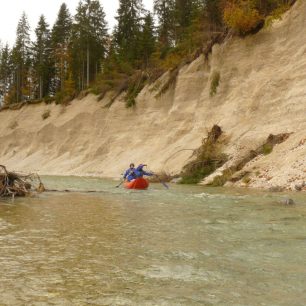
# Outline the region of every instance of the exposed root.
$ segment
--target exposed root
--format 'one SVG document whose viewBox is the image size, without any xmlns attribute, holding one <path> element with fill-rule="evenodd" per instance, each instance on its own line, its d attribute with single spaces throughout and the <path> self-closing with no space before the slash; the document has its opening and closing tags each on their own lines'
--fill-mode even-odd
<svg viewBox="0 0 306 306">
<path fill-rule="evenodd" d="M 195 159 L 184 166 L 183 171 L 181 175 L 183 179 L 181 183 L 197 183 L 201 181 L 205 177 L 209 175 L 214 172 L 217 168 L 221 167 L 227 160 L 227 156 L 222 153 L 221 146 L 219 139 L 222 134 L 222 129 L 218 125 L 214 125 L 206 138 L 203 139 L 201 147 L 194 151 L 193 155 Z"/>
<path fill-rule="evenodd" d="M 40 193 L 45 191 L 45 188 L 40 178 L 37 174 L 30 174 L 26 175 L 13 172 L 8 172 L 5 166 L 0 165 L 0 197 L 22 197 L 29 196 L 35 193 Z"/>
</svg>

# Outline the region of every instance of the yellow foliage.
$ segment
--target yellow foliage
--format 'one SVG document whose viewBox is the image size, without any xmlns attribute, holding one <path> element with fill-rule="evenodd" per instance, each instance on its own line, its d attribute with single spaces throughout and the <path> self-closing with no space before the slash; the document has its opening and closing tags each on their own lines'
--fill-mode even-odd
<svg viewBox="0 0 306 306">
<path fill-rule="evenodd" d="M 273 23 L 276 20 L 281 20 L 284 13 L 290 9 L 290 5 L 287 3 L 285 3 L 278 7 L 274 10 L 271 13 L 266 19 L 265 22 L 265 27 L 269 28 Z"/>
<path fill-rule="evenodd" d="M 224 9 L 223 18 L 226 25 L 231 28 L 237 31 L 242 35 L 247 33 L 253 30 L 263 19 L 258 10 L 254 7 L 250 1 L 246 0 L 238 0 L 240 1 L 235 1 L 227 3 Z"/>
</svg>

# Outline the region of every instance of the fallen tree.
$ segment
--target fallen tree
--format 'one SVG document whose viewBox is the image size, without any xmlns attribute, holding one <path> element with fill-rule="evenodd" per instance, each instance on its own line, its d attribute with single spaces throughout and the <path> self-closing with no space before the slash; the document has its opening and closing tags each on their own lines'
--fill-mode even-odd
<svg viewBox="0 0 306 306">
<path fill-rule="evenodd" d="M 44 185 L 41 181 L 40 177 L 36 174 L 28 174 L 26 175 L 18 173 L 12 172 L 7 171 L 6 167 L 0 164 L 0 197 L 10 197 L 14 198 L 15 196 L 19 197 L 23 197 L 32 195 L 36 193 L 40 193 L 45 191 Z"/>
</svg>

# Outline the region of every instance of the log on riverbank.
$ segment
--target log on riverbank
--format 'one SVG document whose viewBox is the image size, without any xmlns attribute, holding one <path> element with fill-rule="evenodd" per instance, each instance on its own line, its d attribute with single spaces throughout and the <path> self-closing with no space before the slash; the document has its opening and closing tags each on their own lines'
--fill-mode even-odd
<svg viewBox="0 0 306 306">
<path fill-rule="evenodd" d="M 40 193 L 45 191 L 44 185 L 41 181 L 40 177 L 36 174 L 22 174 L 8 171 L 4 165 L 0 165 L 0 197 L 16 197 L 14 196 L 21 197 L 30 196 L 36 193 Z"/>
</svg>

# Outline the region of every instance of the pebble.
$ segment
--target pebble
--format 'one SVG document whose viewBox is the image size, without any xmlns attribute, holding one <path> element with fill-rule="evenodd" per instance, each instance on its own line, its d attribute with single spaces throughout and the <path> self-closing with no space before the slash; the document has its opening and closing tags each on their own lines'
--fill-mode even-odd
<svg viewBox="0 0 306 306">
<path fill-rule="evenodd" d="M 280 202 L 281 204 L 286 205 L 294 205 L 295 203 L 293 199 L 289 198 L 284 198 L 286 199 L 282 199 Z"/>
</svg>

